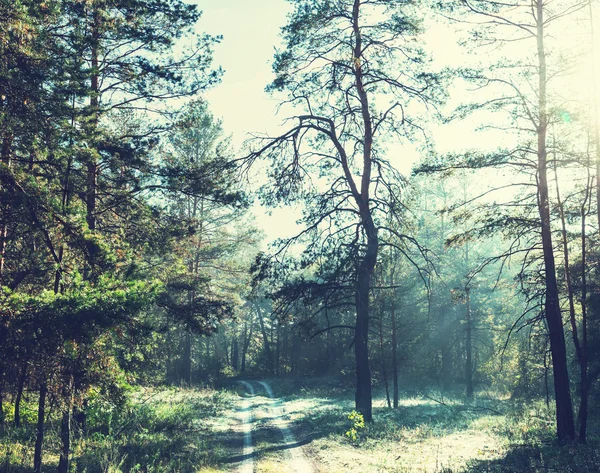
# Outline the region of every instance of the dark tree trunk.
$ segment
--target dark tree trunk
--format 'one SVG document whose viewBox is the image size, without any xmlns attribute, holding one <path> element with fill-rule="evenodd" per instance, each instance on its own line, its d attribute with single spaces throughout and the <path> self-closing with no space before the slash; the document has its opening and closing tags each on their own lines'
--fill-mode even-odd
<svg viewBox="0 0 600 473">
<path fill-rule="evenodd" d="M 581 297 L 582 319 L 582 337 L 580 367 L 580 389 L 579 426 L 579 435 L 578 439 L 580 443 L 586 443 L 587 439 L 588 403 L 589 392 L 588 373 L 588 325 L 587 302 L 587 252 L 586 225 L 587 209 L 590 185 L 586 186 L 586 197 L 581 207 L 581 249 L 582 292 Z"/>
<path fill-rule="evenodd" d="M 387 369 L 385 361 L 384 345 L 383 340 L 384 340 L 383 333 L 383 310 L 381 316 L 379 320 L 379 339 L 380 351 L 382 374 L 383 376 L 387 402 L 388 408 L 391 408 L 392 406 L 390 395 L 389 385 L 387 373 Z"/>
<path fill-rule="evenodd" d="M 37 420 L 36 437 L 34 453 L 34 473 L 41 473 L 42 469 L 42 451 L 45 429 L 45 406 L 47 391 L 47 387 L 45 382 L 42 382 L 39 389 L 38 415 Z"/>
<path fill-rule="evenodd" d="M 280 375 L 280 338 L 281 332 L 280 325 L 281 324 L 277 323 L 276 330 L 275 354 L 275 374 L 278 378 Z"/>
<path fill-rule="evenodd" d="M 373 221 L 370 205 L 370 191 L 372 164 L 373 125 L 367 92 L 365 91 L 362 58 L 364 53 L 360 20 L 360 10 L 362 2 L 358 0 L 354 0 L 352 13 L 354 73 L 355 86 L 359 101 L 364 129 L 362 174 L 359 193 L 348 167 L 347 156 L 342 159 L 345 174 L 359 209 L 361 221 L 366 237 L 366 250 L 362 260 L 358 262 L 357 281 L 355 299 L 356 306 L 355 349 L 357 383 L 355 399 L 356 410 L 361 413 L 367 422 L 372 422 L 372 398 L 368 340 L 369 333 L 370 305 L 369 297 L 371 286 L 371 279 L 377 260 L 379 245 L 377 229 Z"/>
<path fill-rule="evenodd" d="M 27 365 L 28 364 L 24 363 L 19 375 L 16 395 L 15 399 L 14 416 L 14 426 L 18 428 L 21 426 L 20 409 L 23 391 L 27 373 Z"/>
<path fill-rule="evenodd" d="M 396 312 L 395 307 L 392 307 L 391 313 L 392 331 L 392 364 L 393 386 L 393 406 L 396 410 L 399 405 L 399 397 L 398 374 L 397 349 L 397 333 L 396 316 Z"/>
<path fill-rule="evenodd" d="M 364 419 L 368 422 L 372 421 L 372 404 L 371 375 L 369 363 L 368 343 L 369 321 L 369 299 L 371 271 L 370 273 L 368 263 L 363 261 L 359 268 L 356 295 L 356 308 L 357 316 L 356 320 L 354 344 L 355 348 L 356 372 L 357 381 L 356 385 L 355 402 L 356 410 L 363 415 Z"/>
<path fill-rule="evenodd" d="M 6 252 L 8 240 L 8 221 L 9 219 L 8 206 L 3 204 L 2 207 L 2 220 L 0 223 L 0 286 L 4 285 L 4 275 Z M 11 149 L 13 137 L 11 133 L 6 133 L 3 138 L 2 143 L 1 158 L 2 164 L 9 168 L 11 165 Z"/>
<path fill-rule="evenodd" d="M 4 375 L 3 370 L 1 364 L 0 366 L 0 433 L 4 432 L 5 423 L 4 404 Z"/>
<path fill-rule="evenodd" d="M 191 386 L 192 382 L 192 338 L 190 329 L 186 327 L 185 331 L 184 348 L 182 363 L 182 380 L 185 385 Z"/>
<path fill-rule="evenodd" d="M 95 136 L 99 118 L 99 110 L 100 82 L 98 73 L 99 65 L 100 33 L 100 25 L 101 19 L 99 10 L 93 6 L 93 14 L 91 29 L 91 65 L 92 71 L 90 89 L 90 107 L 92 115 L 90 121 L 90 128 L 91 138 L 95 140 Z M 91 231 L 96 230 L 96 216 L 97 182 L 98 166 L 95 158 L 90 156 L 87 166 L 87 175 L 85 200 L 86 206 L 86 220 Z M 89 258 L 93 264 L 93 251 Z"/>
<path fill-rule="evenodd" d="M 254 325 L 252 315 L 251 317 L 249 327 L 245 323 L 244 332 L 244 337 L 242 349 L 241 366 L 241 373 L 245 373 L 246 367 L 246 359 L 247 353 L 252 336 L 253 330 Z"/>
<path fill-rule="evenodd" d="M 69 467 L 71 443 L 71 426 L 74 395 L 74 380 L 71 375 L 68 386 L 67 399 L 66 405 L 64 406 L 62 414 L 60 436 L 62 445 L 60 455 L 57 473 L 68 473 Z"/>
<path fill-rule="evenodd" d="M 542 0 L 537 0 L 535 4 L 536 10 L 539 87 L 538 93 L 539 101 L 539 123 L 537 128 L 538 148 L 538 204 L 540 216 L 546 287 L 545 316 L 548 326 L 553 367 L 557 426 L 557 436 L 560 441 L 573 440 L 575 436 L 574 422 L 567 363 L 566 350 L 561 312 L 560 308 L 552 236 L 547 175 L 547 157 L 546 138 L 548 121 L 547 106 L 547 71 L 544 40 L 544 4 Z"/>
<path fill-rule="evenodd" d="M 239 368 L 239 344 L 237 335 L 234 334 L 234 337 L 232 343 L 231 365 L 232 369 L 236 372 Z"/>
<path fill-rule="evenodd" d="M 266 357 L 267 369 L 270 375 L 274 375 L 273 366 L 273 354 L 271 348 L 271 346 L 264 322 L 264 320 L 261 311 L 257 307 L 257 317 L 258 317 L 262 335 L 263 336 L 263 340 L 265 355 Z"/>
<path fill-rule="evenodd" d="M 67 406 L 64 410 L 62 415 L 60 436 L 62 445 L 57 473 L 68 473 L 71 442 L 71 406 Z"/>
</svg>

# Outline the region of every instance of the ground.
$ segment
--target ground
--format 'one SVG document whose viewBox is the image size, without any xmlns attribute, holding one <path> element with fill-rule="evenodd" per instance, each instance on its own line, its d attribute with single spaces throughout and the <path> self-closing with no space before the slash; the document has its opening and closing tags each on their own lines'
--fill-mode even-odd
<svg viewBox="0 0 600 473">
<path fill-rule="evenodd" d="M 543 401 L 528 400 L 522 404 L 493 393 L 479 393 L 474 402 L 466 404 L 458 391 L 454 397 L 444 397 L 434 391 L 403 391 L 398 409 L 389 409 L 382 392 L 376 392 L 374 403 L 374 423 L 363 427 L 348 418 L 354 409 L 351 387 L 322 380 L 238 380 L 227 383 L 220 389 L 139 389 L 130 402 L 117 409 L 92 399 L 89 423 L 92 433 L 87 439 L 75 438 L 72 471 L 90 473 L 206 473 L 225 472 L 248 473 L 371 473 L 388 472 L 411 473 L 523 473 L 554 472 L 577 473 L 600 472 L 600 448 L 593 431 L 588 446 L 567 445 L 559 446 L 554 440 L 552 413 Z M 33 403 L 25 406 L 25 426 L 20 429 L 8 429 L 0 443 L 0 471 L 4 473 L 23 473 L 31 471 L 33 411 Z M 56 470 L 58 441 L 52 424 L 46 444 L 44 473 Z M 355 436 L 348 434 L 356 426 Z"/>
</svg>

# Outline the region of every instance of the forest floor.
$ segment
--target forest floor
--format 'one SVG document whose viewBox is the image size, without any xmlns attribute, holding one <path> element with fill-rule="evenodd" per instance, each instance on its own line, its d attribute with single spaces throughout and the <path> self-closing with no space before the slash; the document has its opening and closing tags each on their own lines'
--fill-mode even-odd
<svg viewBox="0 0 600 473">
<path fill-rule="evenodd" d="M 475 401 L 467 404 L 460 395 L 445 398 L 433 391 L 402 391 L 398 409 L 389 409 L 383 392 L 375 391 L 373 424 L 356 428 L 356 439 L 346 434 L 354 425 L 348 417 L 354 405 L 351 387 L 331 379 L 263 380 L 230 381 L 223 389 L 150 388 L 137 390 L 124 407 L 118 408 L 90 399 L 87 436 L 75 435 L 71 471 L 84 473 L 346 473 L 396 472 L 401 473 L 577 473 L 600 472 L 600 447 L 596 416 L 591 419 L 590 440 L 586 446 L 571 445 L 559 446 L 554 440 L 552 413 L 542 401 L 515 402 L 490 393 L 478 392 Z M 22 407 L 23 427 L 10 427 L 11 416 L 9 411 L 6 430 L 0 437 L 0 473 L 23 473 L 32 471 L 33 441 L 35 437 L 35 396 L 30 396 Z M 60 443 L 57 435 L 59 418 L 56 414 L 50 416 L 44 454 L 44 473 L 56 472 Z"/>
<path fill-rule="evenodd" d="M 242 406 L 238 405 L 238 414 L 243 413 L 238 428 L 246 432 L 247 447 L 242 455 L 228 459 L 219 466 L 200 472 L 229 471 L 264 473 L 286 472 L 311 473 L 374 472 L 475 473 L 600 472 L 600 446 L 594 439 L 586 446 L 558 446 L 554 441 L 552 414 L 543 402 L 528 402 L 522 405 L 496 396 L 491 393 L 479 393 L 476 401 L 466 404 L 463 399 L 443 398 L 439 393 L 403 392 L 397 409 L 388 409 L 386 398 L 380 395 L 374 399 L 374 423 L 357 429 L 356 440 L 346 435 L 354 423 L 347 417 L 353 411 L 353 397 L 350 391 L 335 387 L 301 382 L 274 380 L 270 382 L 248 381 L 239 385 L 238 392 Z M 273 395 L 280 397 L 273 402 Z"/>
</svg>

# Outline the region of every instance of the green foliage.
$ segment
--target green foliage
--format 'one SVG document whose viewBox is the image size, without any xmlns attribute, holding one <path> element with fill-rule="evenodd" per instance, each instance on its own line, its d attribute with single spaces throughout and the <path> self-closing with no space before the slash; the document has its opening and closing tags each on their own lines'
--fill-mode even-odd
<svg viewBox="0 0 600 473">
<path fill-rule="evenodd" d="M 365 426 L 364 416 L 356 411 L 352 411 L 351 413 L 347 415 L 347 418 L 350 422 L 350 426 L 349 430 L 345 432 L 345 436 L 354 444 L 358 444 L 360 439 L 364 432 Z"/>
</svg>

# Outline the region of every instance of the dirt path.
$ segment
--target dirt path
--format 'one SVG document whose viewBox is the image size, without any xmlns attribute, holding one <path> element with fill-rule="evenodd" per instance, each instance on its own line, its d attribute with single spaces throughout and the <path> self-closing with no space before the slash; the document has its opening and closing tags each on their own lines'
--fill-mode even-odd
<svg viewBox="0 0 600 473">
<path fill-rule="evenodd" d="M 252 473 L 256 470 L 259 460 L 255 458 L 255 452 L 253 444 L 253 431 L 256 427 L 255 418 L 261 419 L 263 426 L 260 431 L 260 435 L 262 437 L 261 450 L 283 452 L 285 471 L 300 473 L 313 473 L 314 469 L 303 453 L 302 447 L 297 440 L 289 426 L 290 422 L 285 417 L 285 408 L 283 403 L 280 399 L 275 397 L 272 388 L 267 382 L 259 381 L 258 383 L 265 391 L 266 397 L 256 396 L 251 382 L 240 381 L 250 396 L 243 399 L 239 417 L 242 424 L 244 435 L 243 459 L 238 468 L 239 473 Z M 281 435 L 277 435 L 276 427 Z"/>
<path fill-rule="evenodd" d="M 242 407 L 240 411 L 240 421 L 242 425 L 244 434 L 243 443 L 243 456 L 239 468 L 239 473 L 253 473 L 254 469 L 254 449 L 252 439 L 253 417 L 253 404 L 254 390 L 251 384 L 245 381 L 241 381 L 250 397 L 244 398 L 242 401 Z"/>
<path fill-rule="evenodd" d="M 306 458 L 302 450 L 289 426 L 289 420 L 284 418 L 284 408 L 281 400 L 275 397 L 271 388 L 267 382 L 259 381 L 259 383 L 266 391 L 271 401 L 273 416 L 273 424 L 277 426 L 283 435 L 284 443 L 284 447 L 288 452 L 290 457 L 288 463 L 292 470 L 298 473 L 312 473 L 313 469 L 311 465 Z"/>
</svg>

